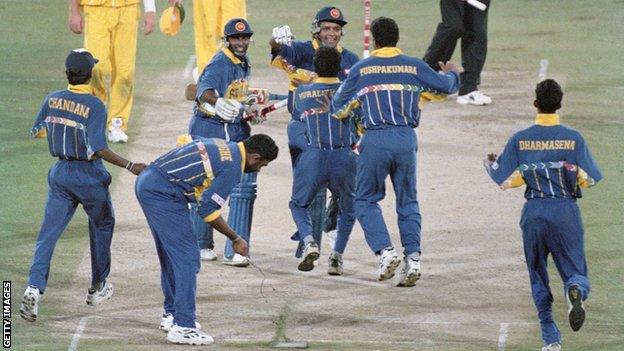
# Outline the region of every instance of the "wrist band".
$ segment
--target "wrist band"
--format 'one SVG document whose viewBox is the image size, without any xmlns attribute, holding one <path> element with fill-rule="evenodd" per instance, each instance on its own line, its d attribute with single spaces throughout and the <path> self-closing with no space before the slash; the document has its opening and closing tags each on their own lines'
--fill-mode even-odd
<svg viewBox="0 0 624 351">
<path fill-rule="evenodd" d="M 128 163 L 125 168 L 130 171 L 132 171 L 133 165 L 134 167 L 134 163 L 132 162 L 128 162 Z"/>
</svg>

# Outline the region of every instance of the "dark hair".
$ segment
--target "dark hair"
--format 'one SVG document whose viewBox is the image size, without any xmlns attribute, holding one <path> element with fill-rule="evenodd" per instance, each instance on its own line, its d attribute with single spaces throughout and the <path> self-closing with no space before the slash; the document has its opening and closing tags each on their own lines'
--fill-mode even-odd
<svg viewBox="0 0 624 351">
<path fill-rule="evenodd" d="M 69 84 L 73 85 L 86 84 L 90 80 L 92 76 L 91 72 L 89 72 L 85 77 L 84 72 L 79 71 L 67 70 L 66 69 L 66 73 Z"/>
<path fill-rule="evenodd" d="M 250 137 L 243 142 L 245 148 L 248 153 L 254 153 L 260 155 L 261 158 L 268 161 L 271 161 L 277 158 L 279 149 L 274 140 L 270 136 L 263 134 L 255 134 Z"/>
<path fill-rule="evenodd" d="M 559 84 L 555 81 L 551 79 L 547 79 L 537 84 L 535 91 L 536 100 L 537 106 L 540 111 L 544 113 L 553 113 L 557 110 L 561 108 L 561 102 L 563 97 L 563 93 L 561 88 Z"/>
<path fill-rule="evenodd" d="M 337 77 L 341 69 L 340 62 L 341 64 L 341 54 L 334 48 L 330 47 L 320 46 L 316 51 L 313 56 L 313 62 L 315 71 L 319 77 Z"/>
<path fill-rule="evenodd" d="M 371 31 L 375 44 L 375 48 L 390 47 L 394 47 L 398 43 L 399 37 L 399 30 L 398 26 L 394 20 L 390 18 L 384 17 L 379 17 L 372 21 L 371 27 Z"/>
</svg>

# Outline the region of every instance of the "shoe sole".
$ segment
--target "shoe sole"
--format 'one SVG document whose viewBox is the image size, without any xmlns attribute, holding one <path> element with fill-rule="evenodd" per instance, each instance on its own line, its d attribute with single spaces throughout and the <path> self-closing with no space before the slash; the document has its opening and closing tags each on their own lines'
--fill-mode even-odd
<svg viewBox="0 0 624 351">
<path fill-rule="evenodd" d="M 215 261 L 219 258 L 218 257 L 215 257 L 211 258 L 201 258 L 202 261 Z"/>
<path fill-rule="evenodd" d="M 411 287 L 415 286 L 416 282 L 421 278 L 421 273 L 422 272 L 418 271 L 410 274 L 405 277 L 405 278 L 401 279 L 397 285 L 399 287 Z"/>
<path fill-rule="evenodd" d="M 387 280 L 393 277 L 394 277 L 396 269 L 398 268 L 401 262 L 401 260 L 397 257 L 395 257 L 390 263 L 384 273 L 379 275 L 378 280 L 381 281 Z"/>
<path fill-rule="evenodd" d="M 576 332 L 581 329 L 585 319 L 585 311 L 582 302 L 582 297 L 580 291 L 575 287 L 571 287 L 568 292 L 568 297 L 570 302 L 572 306 L 568 314 L 569 316 L 569 321 L 571 329 Z"/>
<path fill-rule="evenodd" d="M 226 265 L 236 267 L 247 267 L 249 266 L 249 262 L 244 262 L 238 263 L 230 261 L 224 261 L 223 264 Z"/>
<path fill-rule="evenodd" d="M 309 271 L 313 270 L 314 266 L 314 262 L 319 258 L 320 254 L 317 252 L 311 252 L 305 257 L 301 263 L 299 263 L 298 268 L 299 271 Z"/>
<path fill-rule="evenodd" d="M 214 341 L 198 341 L 198 342 L 183 340 L 185 341 L 177 341 L 171 340 L 167 338 L 167 341 L 170 343 L 184 345 L 194 345 L 198 346 L 205 345 L 210 345 L 214 343 Z"/>
<path fill-rule="evenodd" d="M 19 312 L 20 312 L 20 316 L 24 319 L 31 322 L 35 322 L 37 318 L 37 314 L 35 314 L 32 312 L 36 303 L 35 304 L 35 299 L 34 297 L 29 295 L 30 296 L 23 296 Z"/>
<path fill-rule="evenodd" d="M 339 276 L 343 274 L 343 270 L 337 267 L 332 267 L 330 266 L 328 270 L 328 274 L 332 276 Z"/>
</svg>

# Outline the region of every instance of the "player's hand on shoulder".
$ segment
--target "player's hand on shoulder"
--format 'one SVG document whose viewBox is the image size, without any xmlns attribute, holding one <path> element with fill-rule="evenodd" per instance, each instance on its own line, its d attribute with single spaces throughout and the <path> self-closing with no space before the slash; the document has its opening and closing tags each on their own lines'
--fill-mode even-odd
<svg viewBox="0 0 624 351">
<path fill-rule="evenodd" d="M 277 44 L 290 46 L 294 37 L 290 28 L 288 25 L 283 25 L 285 26 L 274 27 L 272 33 L 272 38 Z"/>
<path fill-rule="evenodd" d="M 239 101 L 232 99 L 217 98 L 215 105 L 216 114 L 222 119 L 227 122 L 233 121 L 239 114 L 243 106 Z"/>
<path fill-rule="evenodd" d="M 441 61 L 437 63 L 440 67 L 440 68 L 444 73 L 453 72 L 459 73 L 459 71 L 455 64 L 454 63 L 450 61 L 444 62 Z"/>
<path fill-rule="evenodd" d="M 239 254 L 243 256 L 248 256 L 248 245 L 246 241 L 242 238 L 239 235 L 236 240 L 233 241 L 233 248 L 234 252 Z"/>
</svg>

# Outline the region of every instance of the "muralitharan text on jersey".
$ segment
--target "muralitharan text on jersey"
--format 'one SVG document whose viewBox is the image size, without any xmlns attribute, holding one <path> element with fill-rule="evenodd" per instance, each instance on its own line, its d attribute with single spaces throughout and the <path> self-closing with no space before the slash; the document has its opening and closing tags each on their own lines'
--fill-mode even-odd
<svg viewBox="0 0 624 351">
<path fill-rule="evenodd" d="M 333 96 L 336 90 L 334 89 L 326 89 L 324 90 L 315 90 L 305 91 L 299 94 L 299 98 L 302 100 L 310 98 L 324 97 L 327 96 L 329 97 Z"/>
<path fill-rule="evenodd" d="M 230 150 L 224 140 L 217 140 L 219 141 L 215 141 L 215 143 L 218 147 L 221 162 L 222 161 L 232 161 L 232 155 Z"/>
<path fill-rule="evenodd" d="M 48 104 L 50 108 L 62 110 L 70 112 L 80 116 L 84 118 L 88 118 L 90 108 L 84 105 L 71 100 L 64 99 L 60 98 L 55 98 L 53 97 L 48 100 Z"/>
<path fill-rule="evenodd" d="M 363 76 L 368 74 L 372 74 L 399 73 L 407 73 L 417 75 L 417 70 L 416 66 L 402 65 L 388 65 L 386 66 L 368 66 L 360 68 L 360 75 Z"/>
<path fill-rule="evenodd" d="M 519 151 L 530 151 L 553 150 L 575 150 L 575 140 L 519 140 Z"/>
</svg>

